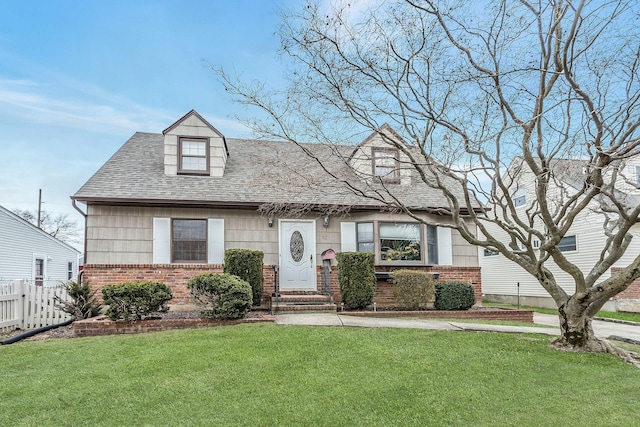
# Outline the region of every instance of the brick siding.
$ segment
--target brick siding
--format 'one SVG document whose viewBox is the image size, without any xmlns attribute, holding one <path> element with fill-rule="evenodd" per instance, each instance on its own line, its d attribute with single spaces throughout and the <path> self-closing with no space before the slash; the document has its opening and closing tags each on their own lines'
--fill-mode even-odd
<svg viewBox="0 0 640 427">
<path fill-rule="evenodd" d="M 134 264 L 115 265 L 109 264 L 87 264 L 84 268 L 84 278 L 89 281 L 91 289 L 97 291 L 97 296 L 101 297 L 100 291 L 104 285 L 142 281 L 156 281 L 164 283 L 170 286 L 173 292 L 173 298 L 169 304 L 193 304 L 186 285 L 191 278 L 204 273 L 223 273 L 223 265 L 185 264 L 170 265 Z M 408 267 L 414 269 L 440 274 L 438 281 L 460 281 L 469 283 L 474 287 L 475 298 L 477 303 L 481 302 L 482 295 L 480 267 L 461 267 L 440 266 L 436 267 Z M 385 280 L 378 280 L 374 301 L 381 306 L 393 306 L 393 284 Z M 271 295 L 275 290 L 274 283 L 274 269 L 272 265 L 264 265 L 263 269 L 264 283 L 262 303 L 266 303 Z M 338 281 L 338 266 L 331 266 L 330 289 L 333 299 L 337 302 L 341 301 L 340 289 Z M 318 292 L 322 292 L 322 267 L 317 266 L 317 286 Z M 391 271 L 399 267 L 376 267 L 376 271 Z"/>
<path fill-rule="evenodd" d="M 633 282 L 632 282 L 626 290 L 618 294 L 613 297 L 614 300 L 640 300 L 640 279 L 637 279 Z M 622 269 L 619 267 L 612 267 L 611 272 L 612 276 Z"/>
</svg>

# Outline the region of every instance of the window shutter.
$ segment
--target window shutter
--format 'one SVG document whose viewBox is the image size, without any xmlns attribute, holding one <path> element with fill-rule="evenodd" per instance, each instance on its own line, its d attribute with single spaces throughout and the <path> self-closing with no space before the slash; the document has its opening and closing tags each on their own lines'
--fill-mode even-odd
<svg viewBox="0 0 640 427">
<path fill-rule="evenodd" d="M 224 252 L 225 248 L 224 241 L 224 219 L 208 219 L 208 264 L 223 264 L 224 260 Z"/>
<path fill-rule="evenodd" d="M 171 264 L 171 229 L 170 231 L 171 223 L 171 218 L 153 218 L 153 253 L 152 260 L 153 264 Z"/>
<path fill-rule="evenodd" d="M 357 251 L 356 224 L 355 222 L 341 222 L 341 252 L 353 252 Z"/>
<path fill-rule="evenodd" d="M 439 265 L 452 265 L 452 248 L 451 229 L 446 227 L 437 227 L 438 249 L 438 257 Z"/>
</svg>

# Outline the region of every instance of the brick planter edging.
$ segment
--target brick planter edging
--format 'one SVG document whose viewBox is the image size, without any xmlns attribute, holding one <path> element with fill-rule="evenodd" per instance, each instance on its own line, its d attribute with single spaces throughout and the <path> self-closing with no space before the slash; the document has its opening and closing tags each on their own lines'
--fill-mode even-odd
<svg viewBox="0 0 640 427">
<path fill-rule="evenodd" d="M 529 310 L 519 310 L 500 309 L 496 310 L 487 310 L 451 311 L 437 310 L 415 311 L 371 311 L 337 312 L 342 315 L 365 317 L 380 317 L 384 318 L 407 317 L 416 317 L 428 319 L 440 319 L 444 318 L 451 319 L 503 320 L 530 323 L 534 323 L 533 318 L 533 311 Z"/>
<path fill-rule="evenodd" d="M 104 315 L 78 321 L 72 322 L 73 337 L 80 337 L 98 336 L 120 334 L 132 334 L 171 330 L 233 325 L 245 323 L 274 322 L 276 318 L 269 314 L 263 314 L 261 318 L 248 318 L 232 320 L 196 319 L 155 319 L 135 321 L 114 321 L 110 320 Z"/>
</svg>

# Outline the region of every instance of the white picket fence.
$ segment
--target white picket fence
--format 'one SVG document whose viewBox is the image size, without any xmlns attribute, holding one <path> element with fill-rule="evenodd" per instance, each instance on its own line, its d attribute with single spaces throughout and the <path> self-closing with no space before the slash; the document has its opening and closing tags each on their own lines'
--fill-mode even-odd
<svg viewBox="0 0 640 427">
<path fill-rule="evenodd" d="M 13 280 L 8 283 L 0 284 L 0 331 L 8 331 L 16 329 L 28 329 L 60 323 L 71 318 L 70 315 L 56 308 L 54 296 L 60 296 L 64 301 L 68 300 L 68 296 L 61 283 L 54 286 L 37 286 L 25 280 Z"/>
</svg>

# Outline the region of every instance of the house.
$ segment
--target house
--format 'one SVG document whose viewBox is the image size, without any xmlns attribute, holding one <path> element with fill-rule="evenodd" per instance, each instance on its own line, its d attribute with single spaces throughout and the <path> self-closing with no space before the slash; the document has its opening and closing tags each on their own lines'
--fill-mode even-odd
<svg viewBox="0 0 640 427">
<path fill-rule="evenodd" d="M 516 303 L 533 306 L 556 307 L 554 301 L 537 280 L 518 265 L 497 252 L 489 249 L 479 248 L 479 262 L 481 269 L 484 301 Z M 605 241 L 604 223 L 606 219 L 593 202 L 590 207 L 580 213 L 565 236 L 558 245 L 559 249 L 564 252 L 568 260 L 576 265 L 584 272 L 590 271 L 600 257 Z M 556 191 L 561 187 L 565 191 L 571 192 L 583 186 L 586 162 L 578 159 L 557 159 L 553 164 L 553 174 L 559 185 L 551 190 Z M 640 158 L 627 160 L 618 171 L 620 179 L 616 181 L 616 189 L 619 193 L 619 197 L 632 206 L 640 203 L 640 191 L 633 183 L 640 183 Z M 534 186 L 535 178 L 530 170 L 523 170 L 513 184 L 511 197 L 517 210 L 527 210 L 535 199 Z M 640 311 L 640 281 L 637 281 L 624 291 L 611 299 L 602 309 L 611 311 Z M 630 263 L 640 252 L 640 224 L 635 224 L 630 231 L 634 238 L 622 258 L 611 267 L 602 277 L 604 279 Z M 562 270 L 550 260 L 546 265 L 555 277 L 558 284 L 569 294 L 574 294 L 575 284 L 570 275 Z M 489 230 L 496 232 L 496 228 L 488 226 Z M 533 247 L 540 243 L 534 240 Z"/>
<path fill-rule="evenodd" d="M 0 283 L 5 283 L 17 279 L 25 280 L 30 283 L 41 286 L 53 286 L 77 278 L 80 253 L 76 249 L 52 236 L 0 205 L 0 254 Z"/>
<path fill-rule="evenodd" d="M 442 225 L 450 222 L 450 217 L 441 214 L 446 199 L 419 182 L 410 170 L 402 167 L 404 156 L 384 142 L 382 134 L 399 138 L 389 126 L 384 126 L 357 146 L 335 146 L 227 138 L 196 112 L 192 110 L 161 133 L 136 133 L 72 196 L 73 204 L 82 203 L 86 212 L 86 246 L 84 275 L 95 288 L 126 281 L 159 280 L 171 286 L 174 293 L 172 304 L 187 304 L 191 301 L 186 288 L 188 279 L 205 272 L 221 272 L 225 249 L 236 248 L 260 250 L 264 253 L 265 300 L 277 289 L 283 293 L 330 293 L 340 300 L 335 261 L 329 279 L 322 280 L 322 266 L 332 260 L 321 260 L 323 253 L 346 251 L 369 251 L 375 253 L 377 271 L 388 271 L 402 266 L 437 272 L 442 280 L 462 280 L 474 284 L 479 301 L 481 283 L 476 248 L 465 242 L 456 231 Z M 358 194 L 375 194 L 384 201 L 390 198 L 380 189 L 393 185 L 396 197 L 409 201 L 416 215 L 433 225 L 424 226 L 405 214 L 391 211 L 384 203 Z M 390 303 L 391 289 L 385 280 L 374 297 L 379 304 Z"/>
</svg>

